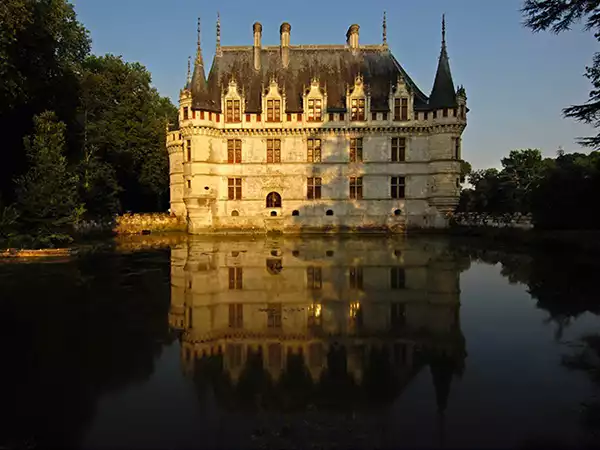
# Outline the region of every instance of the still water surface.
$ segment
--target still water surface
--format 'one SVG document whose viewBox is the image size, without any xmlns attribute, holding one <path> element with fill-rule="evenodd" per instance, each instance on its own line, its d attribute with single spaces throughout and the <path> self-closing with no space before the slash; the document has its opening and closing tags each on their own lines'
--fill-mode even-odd
<svg viewBox="0 0 600 450">
<path fill-rule="evenodd" d="M 586 363 L 597 364 L 595 349 L 580 339 L 600 332 L 595 285 L 599 264 L 566 252 L 524 252 L 519 249 L 494 249 L 485 241 L 426 238 L 200 240 L 170 237 L 150 248 L 137 241 L 120 241 L 113 250 L 62 262 L 0 264 L 0 324 L 4 334 L 2 346 L 0 447 L 143 448 L 265 448 L 529 447 L 593 443 L 599 428 L 597 387 Z"/>
</svg>

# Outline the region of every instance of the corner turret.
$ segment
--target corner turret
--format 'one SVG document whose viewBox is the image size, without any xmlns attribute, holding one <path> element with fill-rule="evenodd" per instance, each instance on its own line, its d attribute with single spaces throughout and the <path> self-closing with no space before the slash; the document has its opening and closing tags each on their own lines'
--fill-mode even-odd
<svg viewBox="0 0 600 450">
<path fill-rule="evenodd" d="M 457 107 L 457 101 L 449 63 L 449 59 L 447 51 L 445 33 L 446 35 L 445 14 L 442 19 L 442 42 L 441 51 L 434 83 L 429 100 L 429 106 L 434 110 Z"/>
</svg>

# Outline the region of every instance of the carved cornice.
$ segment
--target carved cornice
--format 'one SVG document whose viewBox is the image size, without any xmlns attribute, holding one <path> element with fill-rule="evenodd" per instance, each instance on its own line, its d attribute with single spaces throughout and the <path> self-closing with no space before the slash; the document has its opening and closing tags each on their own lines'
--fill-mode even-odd
<svg viewBox="0 0 600 450">
<path fill-rule="evenodd" d="M 292 136 L 348 136 L 374 134 L 395 134 L 418 135 L 445 134 L 459 134 L 464 131 L 466 124 L 462 123 L 453 123 L 449 124 L 421 125 L 397 126 L 383 126 L 379 125 L 355 127 L 351 126 L 328 127 L 316 128 L 312 127 L 292 128 L 281 127 L 241 128 L 218 128 L 210 126 L 187 126 L 181 129 L 183 136 L 199 135 L 214 136 Z"/>
</svg>

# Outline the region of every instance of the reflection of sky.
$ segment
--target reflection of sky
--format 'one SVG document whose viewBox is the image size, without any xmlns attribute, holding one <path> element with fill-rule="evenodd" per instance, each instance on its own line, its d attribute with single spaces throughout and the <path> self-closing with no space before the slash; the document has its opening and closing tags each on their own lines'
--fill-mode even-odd
<svg viewBox="0 0 600 450">
<path fill-rule="evenodd" d="M 579 402 L 589 396 L 591 386 L 583 375 L 570 372 L 560 367 L 560 354 L 567 350 L 554 341 L 555 324 L 543 324 L 548 314 L 535 308 L 535 304 L 522 285 L 510 285 L 500 274 L 500 267 L 474 262 L 468 271 L 461 273 L 461 323 L 467 346 L 466 370 L 461 381 L 453 380 L 445 417 L 446 446 L 500 447 L 523 444 L 527 439 L 552 436 L 563 437 L 572 436 L 580 430 L 577 420 Z M 214 430 L 218 430 L 222 439 L 233 439 L 226 421 L 221 424 L 210 399 L 199 400 L 191 381 L 183 377 L 180 366 L 179 344 L 175 341 L 156 361 L 155 372 L 148 382 L 100 399 L 95 421 L 86 442 L 101 445 L 117 442 L 122 446 L 141 446 L 147 448 L 171 446 L 213 446 Z M 408 445 L 436 445 L 438 441 L 438 422 L 434 390 L 429 369 L 424 369 L 410 383 L 390 411 L 377 416 L 379 426 L 392 441 Z M 598 318 L 586 314 L 565 330 L 563 339 L 574 339 L 598 326 Z M 236 426 L 251 426 L 237 416 Z"/>
</svg>

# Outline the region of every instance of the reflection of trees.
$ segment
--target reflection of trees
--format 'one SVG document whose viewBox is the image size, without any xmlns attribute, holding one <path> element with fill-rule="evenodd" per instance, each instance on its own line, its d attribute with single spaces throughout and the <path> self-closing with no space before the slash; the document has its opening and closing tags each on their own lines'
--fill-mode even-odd
<svg viewBox="0 0 600 450">
<path fill-rule="evenodd" d="M 458 253 L 468 254 L 474 261 L 479 260 L 489 264 L 502 264 L 501 274 L 509 279 L 510 283 L 518 283 L 526 285 L 530 294 L 537 301 L 537 307 L 547 311 L 554 322 L 564 323 L 586 312 L 600 314 L 600 299 L 597 294 L 596 278 L 600 268 L 598 261 L 591 258 L 581 257 L 574 252 L 535 248 L 526 253 L 516 250 L 507 249 L 488 240 L 471 239 L 458 242 L 455 248 Z"/>
<path fill-rule="evenodd" d="M 557 323 L 556 339 L 561 339 L 563 330 L 572 320 L 587 312 L 600 315 L 600 298 L 597 294 L 596 278 L 600 268 L 598 261 L 566 250 L 559 251 L 536 248 L 527 253 L 501 248 L 488 240 L 468 240 L 458 243 L 455 249 L 458 253 L 467 254 L 475 261 L 479 260 L 489 264 L 502 264 L 501 274 L 509 279 L 510 283 L 520 283 L 526 285 L 529 293 L 536 301 L 537 307 L 549 312 L 549 321 Z M 593 383 L 600 387 L 600 334 L 583 336 L 576 344 L 573 352 L 563 357 L 562 364 L 567 368 L 587 373 Z M 583 403 L 583 424 L 592 434 L 597 443 L 600 436 L 600 400 L 597 396 Z M 532 443 L 531 448 L 541 448 L 545 443 Z"/>
<path fill-rule="evenodd" d="M 259 351 L 249 353 L 246 363 L 237 382 L 233 381 L 225 369 L 222 354 L 204 355 L 195 361 L 194 380 L 200 398 L 206 398 L 212 390 L 217 401 L 223 408 L 231 410 L 268 410 L 281 411 L 326 410 L 347 411 L 367 409 L 393 404 L 409 381 L 424 367 L 430 366 L 438 407 L 441 412 L 445 410 L 453 377 L 462 375 L 465 355 L 463 347 L 452 354 L 445 354 L 432 349 L 418 352 L 411 367 L 395 364 L 388 348 L 372 348 L 368 355 L 361 359 L 363 378 L 358 381 L 347 368 L 347 349 L 343 346 L 330 348 L 327 358 L 327 367 L 316 381 L 312 379 L 303 355 L 288 354 L 284 370 L 278 380 L 274 380 L 263 364 L 263 354 Z"/>
<path fill-rule="evenodd" d="M 565 367 L 573 370 L 585 372 L 596 386 L 600 388 L 600 334 L 595 334 L 582 337 L 576 345 L 576 349 L 572 354 L 564 356 L 562 362 Z M 582 422 L 585 428 L 591 432 L 593 438 L 596 443 L 600 442 L 600 396 L 597 394 L 582 404 Z"/>
<path fill-rule="evenodd" d="M 170 339 L 167 320 L 169 301 L 168 253 L 157 254 L 101 255 L 58 264 L 15 264 L 0 267 L 0 282 L 3 291 L 0 300 L 0 323 L 5 337 L 0 344 L 5 363 L 1 373 L 0 393 L 3 422 L 0 445 L 30 441 L 42 447 L 62 448 L 78 446 L 94 415 L 96 402 L 102 394 L 148 378 L 153 370 L 153 362 L 165 342 Z"/>
</svg>

